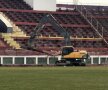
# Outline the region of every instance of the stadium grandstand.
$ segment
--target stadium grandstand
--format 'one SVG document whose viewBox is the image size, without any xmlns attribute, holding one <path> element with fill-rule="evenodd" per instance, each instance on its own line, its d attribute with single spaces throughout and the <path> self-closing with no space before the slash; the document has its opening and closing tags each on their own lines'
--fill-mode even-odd
<svg viewBox="0 0 108 90">
<path fill-rule="evenodd" d="M 71 35 L 71 43 L 73 47 L 77 50 L 86 50 L 92 58 L 86 63 L 91 64 L 108 64 L 108 6 L 106 5 L 93 4 L 91 3 L 87 5 L 88 4 L 79 3 L 80 0 L 70 0 L 73 2 L 67 3 L 62 3 L 56 4 L 56 0 L 46 0 L 47 3 L 41 0 L 0 0 L 0 52 L 0 64 L 3 65 L 53 65 L 55 61 L 55 60 L 60 59 L 60 56 L 50 56 L 40 52 L 36 51 L 28 50 L 21 47 L 26 45 L 32 31 L 38 24 L 41 18 L 48 14 L 52 14 L 63 28 Z M 51 53 L 58 52 L 59 52 L 61 47 L 64 46 L 63 39 L 61 33 L 54 29 L 51 25 L 48 24 L 47 23 L 43 29 L 40 33 L 38 43 L 36 40 L 36 45 L 34 45 L 42 50 L 45 50 Z M 47 5 L 47 7 L 41 7 L 44 6 Z"/>
</svg>

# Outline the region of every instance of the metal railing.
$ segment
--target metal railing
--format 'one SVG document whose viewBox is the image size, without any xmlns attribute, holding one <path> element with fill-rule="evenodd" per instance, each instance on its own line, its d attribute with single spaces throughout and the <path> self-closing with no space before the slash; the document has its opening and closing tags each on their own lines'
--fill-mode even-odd
<svg viewBox="0 0 108 90">
<path fill-rule="evenodd" d="M 93 14 L 89 12 L 84 5 L 75 5 L 76 10 L 85 18 L 83 19 L 87 19 L 86 20 L 91 26 L 95 31 L 99 37 L 101 37 L 106 44 L 108 45 L 108 41 L 105 39 L 105 35 L 104 31 L 107 31 L 105 29 L 97 19 L 93 17 L 95 16 L 91 15 Z"/>
</svg>

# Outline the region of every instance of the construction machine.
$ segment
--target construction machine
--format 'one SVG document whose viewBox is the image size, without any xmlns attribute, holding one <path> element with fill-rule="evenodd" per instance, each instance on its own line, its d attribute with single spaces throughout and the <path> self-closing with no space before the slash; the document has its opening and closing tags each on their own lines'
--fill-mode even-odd
<svg viewBox="0 0 108 90">
<path fill-rule="evenodd" d="M 61 50 L 61 60 L 56 61 L 56 65 L 60 65 L 58 66 L 62 65 L 67 66 L 85 66 L 86 65 L 86 61 L 91 58 L 89 56 L 87 52 L 88 51 L 83 50 L 79 50 L 79 51 L 74 49 L 74 47 L 72 46 L 63 46 Z"/>
<path fill-rule="evenodd" d="M 53 27 L 55 29 L 60 33 L 61 33 L 61 34 L 64 38 L 64 40 L 65 46 L 61 47 L 61 53 L 58 53 L 62 56 L 61 60 L 56 61 L 55 64 L 56 65 L 85 65 L 85 60 L 88 59 L 88 55 L 87 51 L 75 51 L 74 47 L 71 45 L 70 35 L 57 21 L 51 14 L 47 14 L 49 15 L 45 15 L 39 22 L 39 23 L 32 32 L 31 31 L 30 37 L 27 43 L 26 49 L 27 49 L 40 52 L 45 53 L 50 55 L 50 53 L 44 50 L 40 50 L 39 48 L 35 47 L 35 43 L 34 42 L 39 39 L 38 37 L 40 32 L 44 27 L 46 23 L 50 23 Z"/>
</svg>

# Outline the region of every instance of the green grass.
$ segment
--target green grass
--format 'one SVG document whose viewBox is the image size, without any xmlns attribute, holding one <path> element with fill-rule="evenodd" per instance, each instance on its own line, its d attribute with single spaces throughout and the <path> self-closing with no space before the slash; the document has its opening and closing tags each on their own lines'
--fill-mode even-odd
<svg viewBox="0 0 108 90">
<path fill-rule="evenodd" d="M 108 90 L 108 67 L 0 67 L 0 90 Z"/>
</svg>

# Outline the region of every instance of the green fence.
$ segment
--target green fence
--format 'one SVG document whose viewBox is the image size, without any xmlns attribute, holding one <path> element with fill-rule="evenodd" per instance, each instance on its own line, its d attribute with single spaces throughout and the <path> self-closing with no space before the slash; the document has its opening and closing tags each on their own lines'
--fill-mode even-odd
<svg viewBox="0 0 108 90">
<path fill-rule="evenodd" d="M 57 57 L 50 57 L 49 60 L 49 64 L 54 65 L 55 63 L 58 59 Z"/>
<path fill-rule="evenodd" d="M 3 57 L 3 64 L 12 64 L 12 57 Z"/>
<path fill-rule="evenodd" d="M 0 58 L 0 65 L 1 63 L 1 56 Z"/>
<path fill-rule="evenodd" d="M 47 57 L 39 57 L 38 60 L 38 64 L 41 65 L 47 65 Z"/>
<path fill-rule="evenodd" d="M 27 57 L 26 60 L 26 64 L 36 64 L 36 58 L 34 57 Z"/>
<path fill-rule="evenodd" d="M 28 65 L 32 65 L 30 64 L 34 65 L 38 64 L 39 65 L 54 65 L 56 61 L 61 57 L 59 56 L 54 56 L 56 57 L 52 56 L 32 56 L 34 57 L 30 56 L 31 57 L 27 56 L 8 56 L 10 57 L 6 56 L 1 56 L 0 59 L 0 64 L 6 65 L 10 65 L 14 64 L 23 65 L 27 64 Z M 108 56 L 91 56 L 91 59 L 87 60 L 86 59 L 86 64 L 108 64 Z"/>
<path fill-rule="evenodd" d="M 99 64 L 99 58 L 98 57 L 94 57 L 93 60 L 93 64 Z"/>
<path fill-rule="evenodd" d="M 15 64 L 24 64 L 24 57 L 15 57 Z"/>
</svg>

